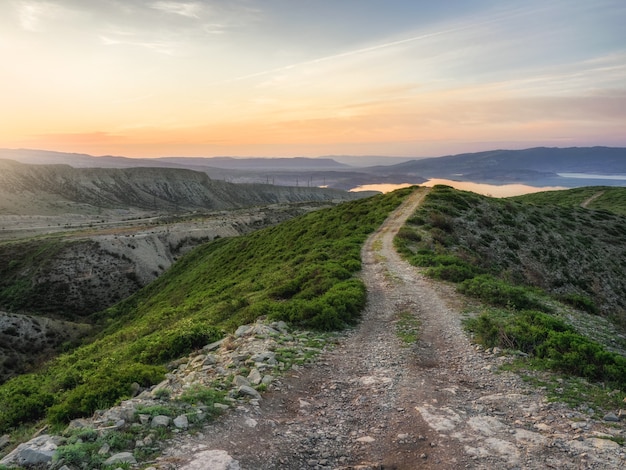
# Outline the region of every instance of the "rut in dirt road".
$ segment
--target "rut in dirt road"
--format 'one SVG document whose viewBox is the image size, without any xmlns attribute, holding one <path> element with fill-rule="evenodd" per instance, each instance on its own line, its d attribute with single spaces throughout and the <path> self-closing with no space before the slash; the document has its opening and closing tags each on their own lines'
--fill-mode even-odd
<svg viewBox="0 0 626 470">
<path fill-rule="evenodd" d="M 393 247 L 393 237 L 419 204 L 428 191 L 424 187 L 414 192 L 367 241 L 362 252 L 363 263 L 362 278 L 368 288 L 368 303 L 358 327 L 338 337 L 336 346 L 322 354 L 316 363 L 290 372 L 272 385 L 261 401 L 239 406 L 195 436 L 178 436 L 155 465 L 162 469 L 318 469 L 415 469 L 620 468 L 626 458 L 617 443 L 592 433 L 592 438 L 581 438 L 580 427 L 572 426 L 585 418 L 561 405 L 548 403 L 538 390 L 528 389 L 514 373 L 493 373 L 504 358 L 476 351 L 461 328 L 458 300 L 453 288 L 427 279 L 399 257 Z M 402 320 L 419 324 L 419 340 L 411 343 L 401 340 Z M 603 425 L 587 419 L 585 430 L 594 433 L 607 432 Z"/>
</svg>

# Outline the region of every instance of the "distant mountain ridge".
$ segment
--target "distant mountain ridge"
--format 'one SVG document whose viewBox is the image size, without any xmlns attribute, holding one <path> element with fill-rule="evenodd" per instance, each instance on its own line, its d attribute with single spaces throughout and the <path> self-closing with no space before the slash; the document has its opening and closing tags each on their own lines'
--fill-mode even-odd
<svg viewBox="0 0 626 470">
<path fill-rule="evenodd" d="M 0 160 L 0 214 L 20 214 L 19 207 L 28 207 L 29 213 L 40 213 L 46 205 L 64 206 L 67 211 L 67 203 L 72 203 L 75 211 L 79 204 L 102 208 L 134 207 L 149 210 L 202 209 L 225 210 L 260 205 L 294 202 L 356 199 L 362 195 L 326 188 L 292 187 L 265 185 L 243 185 L 209 179 L 206 173 L 180 168 L 75 168 L 68 165 L 30 165 L 8 160 Z"/>
<path fill-rule="evenodd" d="M 94 156 L 86 154 L 57 152 L 53 151 L 29 149 L 0 149 L 0 158 L 8 159 L 29 164 L 66 164 L 78 168 L 116 168 L 149 167 L 183 168 L 198 170 L 212 168 L 240 170 L 268 169 L 279 170 L 330 170 L 349 169 L 350 166 L 336 161 L 331 158 L 283 157 L 270 158 L 250 157 L 239 158 L 231 157 L 171 157 L 149 158 L 132 158 L 120 156 Z"/>
<path fill-rule="evenodd" d="M 384 157 L 360 157 L 337 156 L 338 161 L 332 157 L 316 158 L 297 157 L 293 158 L 173 157 L 145 159 L 108 156 L 96 157 L 87 155 L 22 149 L 18 150 L 0 149 L 0 157 L 27 163 L 47 164 L 62 163 L 79 168 L 111 168 L 154 167 L 188 169 L 204 172 L 214 179 L 242 183 L 261 182 L 295 186 L 304 185 L 349 189 L 366 184 L 396 184 L 400 183 L 419 184 L 430 178 L 440 178 L 496 184 L 521 183 L 537 186 L 555 186 L 576 187 L 603 184 L 596 175 L 622 175 L 605 184 L 626 186 L 626 147 L 588 147 L 555 148 L 541 147 L 518 150 L 495 150 L 427 158 L 418 158 L 398 163 L 398 157 L 388 157 L 389 165 L 366 166 L 376 160 L 381 161 Z M 571 174 L 592 175 L 588 178 L 572 177 Z"/>
<path fill-rule="evenodd" d="M 580 173 L 606 175 L 621 174 L 626 176 L 626 148 L 597 147 L 550 148 L 544 147 L 522 150 L 498 150 L 425 159 L 393 165 L 390 169 L 401 171 L 426 177 L 469 179 L 473 178 L 484 179 L 518 179 L 523 180 L 544 177 L 557 177 L 559 173 Z"/>
</svg>

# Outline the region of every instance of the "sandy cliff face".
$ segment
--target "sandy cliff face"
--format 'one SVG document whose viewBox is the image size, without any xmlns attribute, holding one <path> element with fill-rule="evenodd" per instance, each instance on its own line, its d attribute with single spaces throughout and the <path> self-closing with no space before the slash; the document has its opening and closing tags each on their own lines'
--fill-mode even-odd
<svg viewBox="0 0 626 470">
<path fill-rule="evenodd" d="M 316 205 L 301 205 L 250 209 L 230 212 L 224 211 L 174 222 L 163 221 L 130 227 L 96 230 L 91 234 L 84 233 L 74 235 L 65 240 L 55 238 L 50 242 L 37 238 L 17 243 L 0 244 L 0 308 L 10 311 L 45 314 L 67 319 L 82 318 L 104 309 L 127 297 L 159 276 L 177 259 L 194 247 L 209 240 L 240 235 L 278 223 L 311 210 Z"/>
<path fill-rule="evenodd" d="M 66 165 L 29 165 L 7 160 L 0 160 L 0 214 L 41 215 L 64 213 L 91 213 L 115 209 L 138 209 L 152 211 L 227 210 L 266 204 L 313 201 L 352 200 L 362 196 L 334 189 L 308 187 L 285 187 L 257 184 L 240 185 L 210 179 L 205 173 L 183 169 L 161 168 L 130 168 L 122 169 L 100 168 L 76 168 Z"/>
</svg>

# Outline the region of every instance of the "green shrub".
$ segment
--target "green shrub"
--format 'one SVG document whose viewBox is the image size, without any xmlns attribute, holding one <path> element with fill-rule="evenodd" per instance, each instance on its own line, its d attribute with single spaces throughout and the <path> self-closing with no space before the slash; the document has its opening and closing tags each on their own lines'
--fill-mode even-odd
<svg viewBox="0 0 626 470">
<path fill-rule="evenodd" d="M 29 374 L 16 377 L 3 384 L 0 390 L 0 422 L 0 429 L 5 430 L 16 427 L 25 422 L 33 422 L 42 419 L 45 415 L 47 407 L 54 403 L 54 394 L 43 386 L 40 378 L 33 374 Z"/>
<path fill-rule="evenodd" d="M 520 310 L 546 307 L 541 303 L 533 298 L 533 293 L 528 287 L 513 286 L 490 275 L 484 274 L 464 281 L 459 285 L 458 290 L 462 293 L 479 299 L 495 306 L 502 306 L 509 307 Z"/>
<path fill-rule="evenodd" d="M 491 310 L 467 321 L 466 326 L 474 335 L 476 341 L 488 347 L 499 347 L 522 351 L 532 356 L 547 368 L 595 381 L 606 381 L 621 387 L 626 386 L 626 357 L 608 351 L 600 345 L 579 334 L 561 320 L 545 313 L 536 311 L 507 312 Z"/>
<path fill-rule="evenodd" d="M 401 239 L 404 239 L 413 242 L 418 242 L 422 240 L 422 238 L 419 233 L 418 233 L 414 230 L 406 226 L 402 226 L 399 230 L 396 236 Z"/>
<path fill-rule="evenodd" d="M 224 397 L 224 393 L 210 388 L 196 385 L 184 391 L 178 399 L 180 401 L 192 405 L 202 404 L 212 409 L 214 404 L 222 402 Z"/>
<path fill-rule="evenodd" d="M 169 330 L 156 332 L 140 341 L 141 347 L 144 350 L 139 354 L 139 358 L 142 362 L 150 364 L 161 364 L 186 355 L 208 344 L 219 340 L 224 335 L 218 329 L 205 323 L 188 321 L 183 321 L 173 329 Z"/>
<path fill-rule="evenodd" d="M 87 464 L 92 469 L 100 468 L 106 458 L 98 454 L 98 450 L 102 446 L 98 443 L 89 442 L 85 443 L 76 442 L 72 444 L 67 444 L 59 447 L 56 451 L 54 459 L 56 461 L 63 461 L 65 465 L 74 466 L 78 468 L 84 468 L 83 465 Z"/>
<path fill-rule="evenodd" d="M 119 400 L 125 398 L 131 398 L 131 385 L 136 382 L 143 386 L 147 386 L 163 379 L 165 371 L 163 367 L 129 363 L 131 364 L 103 366 L 86 377 L 82 383 L 65 393 L 48 409 L 47 418 L 53 423 L 64 423 L 76 418 L 93 414 L 96 410 L 112 406 Z"/>
<path fill-rule="evenodd" d="M 592 314 L 597 314 L 598 310 L 593 300 L 586 296 L 578 294 L 566 294 L 559 297 L 562 301 L 573 306 L 574 307 L 585 311 Z"/>
<path fill-rule="evenodd" d="M 598 344 L 572 331 L 553 332 L 541 346 L 537 348 L 537 356 L 546 359 L 552 368 L 566 373 L 583 377 L 595 381 L 606 381 L 624 386 L 626 385 L 626 358 L 608 351 Z"/>
</svg>

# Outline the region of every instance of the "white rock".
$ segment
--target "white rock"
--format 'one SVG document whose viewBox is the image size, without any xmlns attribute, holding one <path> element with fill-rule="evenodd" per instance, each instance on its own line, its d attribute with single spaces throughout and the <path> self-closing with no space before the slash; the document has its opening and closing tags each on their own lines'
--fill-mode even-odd
<svg viewBox="0 0 626 470">
<path fill-rule="evenodd" d="M 59 438 L 48 435 L 42 435 L 20 445 L 0 461 L 0 465 L 8 465 L 16 464 L 27 467 L 32 467 L 44 465 L 48 465 L 52 460 L 54 454 L 59 444 Z"/>
<path fill-rule="evenodd" d="M 254 368 L 253 368 L 249 374 L 247 378 L 250 384 L 257 385 L 261 383 L 262 379 L 262 377 L 258 369 Z"/>
<path fill-rule="evenodd" d="M 188 419 L 186 415 L 180 415 L 173 420 L 174 426 L 179 429 L 186 429 L 189 427 L 189 423 Z"/>
<path fill-rule="evenodd" d="M 225 450 L 210 450 L 197 453 L 192 461 L 179 470 L 205 470 L 209 469 L 214 470 L 242 470 L 237 460 L 234 460 Z"/>
<path fill-rule="evenodd" d="M 171 419 L 167 416 L 162 415 L 158 415 L 153 418 L 151 423 L 151 427 L 168 427 L 170 423 Z"/>
<path fill-rule="evenodd" d="M 256 390 L 249 386 L 243 385 L 238 388 L 238 395 L 241 396 L 248 396 L 258 400 L 262 400 L 260 395 Z"/>
<path fill-rule="evenodd" d="M 114 465 L 124 463 L 128 463 L 132 465 L 138 464 L 136 460 L 132 453 L 128 452 L 122 452 L 114 455 L 107 459 L 104 463 L 104 465 Z"/>
</svg>

